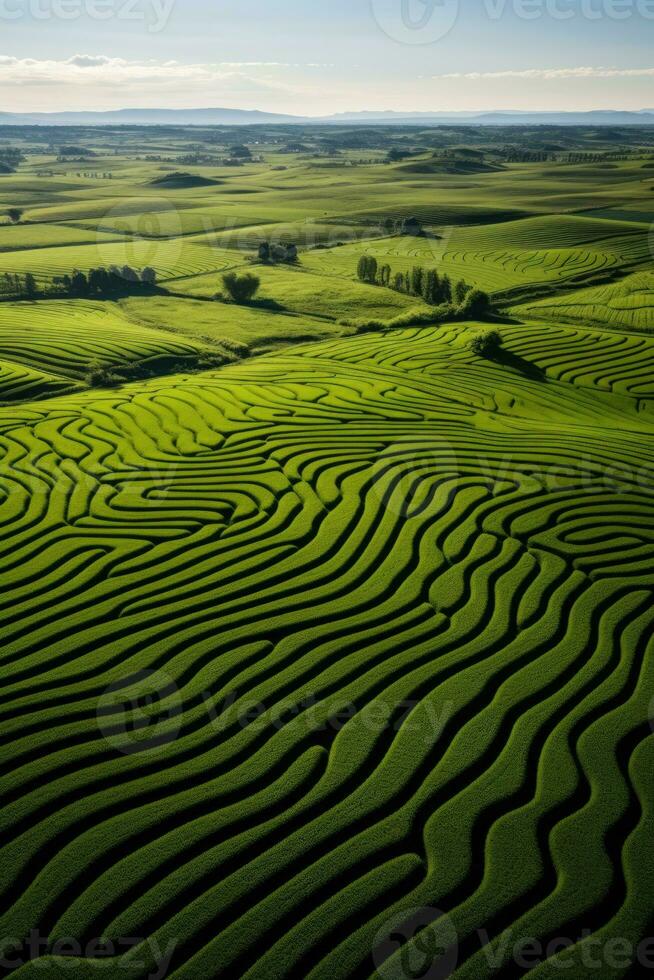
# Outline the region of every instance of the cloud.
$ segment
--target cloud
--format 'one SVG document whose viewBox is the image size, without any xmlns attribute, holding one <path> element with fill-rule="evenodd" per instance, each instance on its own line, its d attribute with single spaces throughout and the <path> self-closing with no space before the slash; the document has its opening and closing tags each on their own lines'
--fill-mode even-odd
<svg viewBox="0 0 654 980">
<path fill-rule="evenodd" d="M 7 85 L 31 82 L 54 83 L 62 85 L 88 84 L 92 82 L 118 85 L 139 82 L 172 83 L 176 81 L 191 79 L 200 82 L 210 82 L 224 79 L 235 73 L 236 68 L 214 64 L 182 64 L 175 62 L 159 62 L 154 60 L 130 61 L 125 59 L 77 54 L 65 60 L 46 60 L 22 59 L 6 56 L 0 56 L 0 84 Z"/>
<path fill-rule="evenodd" d="M 247 72 L 253 73 L 255 77 L 265 79 L 270 85 L 275 77 L 281 86 L 280 70 L 331 67 L 326 65 L 271 62 L 229 62 L 185 64 L 172 60 L 162 62 L 152 59 L 135 61 L 101 55 L 76 54 L 65 60 L 40 60 L 0 55 L 0 85 L 47 83 L 66 85 L 87 85 L 91 82 L 119 85 L 147 82 L 164 85 L 179 82 L 192 82 L 208 84 L 236 77 L 247 77 Z"/>
<path fill-rule="evenodd" d="M 182 63 L 176 60 L 137 59 L 131 60 L 99 54 L 77 53 L 62 60 L 25 58 L 0 54 L 0 108 L 28 111 L 51 111 L 60 107 L 97 109 L 154 106 L 182 107 L 190 105 L 232 105 L 242 108 L 260 109 L 263 104 L 277 111 L 297 112 L 299 104 L 314 87 L 319 70 L 333 69 L 334 65 L 259 61 Z"/>
<path fill-rule="evenodd" d="M 78 53 L 65 59 L 39 59 L 0 55 L 0 98 L 4 106 L 47 111 L 64 105 L 68 107 L 103 108 L 114 106 L 146 105 L 233 104 L 243 108 L 259 108 L 262 101 L 285 100 L 293 106 L 305 90 L 303 70 L 310 70 L 308 66 L 266 62 L 181 63 L 175 60 L 160 61 L 153 59 L 128 60 L 124 58 Z"/>
<path fill-rule="evenodd" d="M 510 70 L 487 72 L 451 73 L 433 76 L 434 79 L 455 79 L 476 80 L 509 79 L 527 79 L 550 80 L 578 78 L 603 78 L 654 77 L 654 68 L 645 68 L 623 69 L 604 67 L 574 67 L 570 68 Z"/>
<path fill-rule="evenodd" d="M 67 65 L 72 65 L 83 68 L 104 66 L 111 63 L 111 59 L 105 56 L 98 56 L 82 55 L 76 54 L 63 63 Z"/>
</svg>

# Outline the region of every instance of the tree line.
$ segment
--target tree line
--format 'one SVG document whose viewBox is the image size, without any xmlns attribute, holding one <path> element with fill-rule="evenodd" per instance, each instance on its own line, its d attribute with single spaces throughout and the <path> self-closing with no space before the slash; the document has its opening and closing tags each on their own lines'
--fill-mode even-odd
<svg viewBox="0 0 654 980">
<path fill-rule="evenodd" d="M 50 283 L 40 287 L 31 271 L 23 275 L 5 273 L 2 282 L 2 292 L 19 298 L 34 299 L 41 295 L 56 296 L 68 296 L 72 298 L 101 298 L 140 292 L 144 289 L 151 289 L 157 286 L 157 275 L 154 269 L 147 267 L 141 270 L 125 265 L 121 267 L 116 266 L 93 268 L 86 273 L 76 270 L 69 274 L 53 277 Z"/>
<path fill-rule="evenodd" d="M 421 299 L 429 305 L 449 308 L 453 311 L 473 316 L 480 316 L 490 311 L 491 303 L 488 294 L 474 287 L 462 279 L 454 284 L 447 274 L 441 275 L 434 269 L 426 269 L 421 266 L 414 266 L 410 272 L 393 272 L 389 264 L 380 265 L 375 257 L 370 255 L 362 255 L 358 261 L 357 274 L 360 281 L 370 284 L 383 286 Z"/>
</svg>

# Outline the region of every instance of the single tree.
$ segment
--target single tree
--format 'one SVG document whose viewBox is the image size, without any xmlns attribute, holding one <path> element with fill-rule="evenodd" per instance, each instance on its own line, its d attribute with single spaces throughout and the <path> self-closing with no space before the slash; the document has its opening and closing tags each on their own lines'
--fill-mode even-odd
<svg viewBox="0 0 654 980">
<path fill-rule="evenodd" d="M 21 220 L 24 214 L 24 210 L 20 208 L 13 207 L 8 209 L 6 213 L 9 220 L 12 224 L 18 224 Z"/>
<path fill-rule="evenodd" d="M 270 261 L 270 246 L 268 242 L 263 242 L 259 245 L 258 252 L 258 256 L 259 260 L 266 263 Z"/>
<path fill-rule="evenodd" d="M 467 294 L 460 308 L 462 314 L 475 318 L 482 317 L 487 314 L 491 308 L 491 303 L 489 295 L 484 291 L 477 289 L 471 289 Z"/>
<path fill-rule="evenodd" d="M 106 288 L 108 292 L 120 292 L 124 291 L 125 285 L 125 281 L 123 277 L 122 269 L 115 265 L 111 265 L 109 268 L 107 273 Z"/>
<path fill-rule="evenodd" d="M 32 273 L 29 272 L 25 274 L 24 281 L 24 290 L 25 296 L 29 299 L 33 299 L 37 296 L 38 292 L 36 280 Z"/>
<path fill-rule="evenodd" d="M 472 287 L 463 280 L 459 280 L 454 287 L 454 299 L 458 306 L 462 305 L 467 295 L 470 291 Z"/>
<path fill-rule="evenodd" d="M 411 271 L 410 284 L 410 290 L 413 296 L 422 296 L 423 294 L 424 271 L 422 267 L 418 266 L 414 266 Z"/>
<path fill-rule="evenodd" d="M 452 288 L 451 281 L 448 275 L 444 274 L 440 281 L 439 296 L 439 303 L 448 304 L 452 304 Z"/>
<path fill-rule="evenodd" d="M 390 285 L 392 271 L 390 264 L 385 264 L 380 267 L 379 273 L 379 280 L 381 285 L 387 287 Z"/>
<path fill-rule="evenodd" d="M 490 330 L 476 335 L 473 339 L 470 345 L 473 352 L 479 356 L 490 358 L 496 355 L 503 342 L 503 338 L 499 332 L 494 330 Z"/>
<path fill-rule="evenodd" d="M 123 280 L 127 283 L 134 284 L 140 282 L 140 277 L 136 270 L 127 264 L 122 267 L 121 273 Z"/>
<path fill-rule="evenodd" d="M 71 278 L 70 293 L 73 296 L 80 297 L 88 295 L 89 290 L 87 276 L 79 270 L 74 270 Z"/>
<path fill-rule="evenodd" d="M 249 302 L 253 299 L 260 286 L 260 278 L 251 274 L 245 274 L 240 276 L 235 273 L 225 273 L 222 278 L 223 284 L 229 295 L 233 301 L 240 304 Z"/>
<path fill-rule="evenodd" d="M 401 226 L 401 234 L 407 235 L 420 236 L 423 234 L 422 226 L 419 220 L 415 217 L 410 217 L 403 220 Z"/>
<path fill-rule="evenodd" d="M 373 256 L 368 256 L 368 282 L 372 284 L 376 283 L 377 279 L 378 268 L 378 264 L 377 259 Z"/>
<path fill-rule="evenodd" d="M 145 267 L 141 272 L 140 279 L 143 284 L 151 287 L 155 287 L 157 283 L 157 274 L 155 270 L 151 267 Z"/>
<path fill-rule="evenodd" d="M 397 291 L 403 293 L 407 291 L 407 285 L 406 278 L 404 274 L 400 272 L 395 274 L 393 285 L 393 288 Z"/>
<path fill-rule="evenodd" d="M 439 301 L 439 292 L 440 286 L 438 274 L 435 269 L 429 269 L 424 278 L 422 298 L 430 305 L 437 305 Z"/>
</svg>

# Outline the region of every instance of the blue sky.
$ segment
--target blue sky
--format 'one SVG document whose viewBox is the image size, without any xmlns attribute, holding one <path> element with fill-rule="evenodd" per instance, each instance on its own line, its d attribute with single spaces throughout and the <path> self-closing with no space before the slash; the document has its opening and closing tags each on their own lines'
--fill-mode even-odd
<svg viewBox="0 0 654 980">
<path fill-rule="evenodd" d="M 496 108 L 535 109 L 654 108 L 654 0 L 279 0 L 0 0 L 0 109 L 13 110 L 105 109 L 126 106 L 230 106 L 302 114 L 372 109 L 459 111 Z"/>
</svg>

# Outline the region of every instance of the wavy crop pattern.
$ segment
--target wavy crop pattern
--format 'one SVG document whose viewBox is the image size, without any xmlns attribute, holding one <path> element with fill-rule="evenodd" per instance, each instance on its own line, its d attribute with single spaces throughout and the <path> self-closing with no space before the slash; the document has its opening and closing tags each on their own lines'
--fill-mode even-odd
<svg viewBox="0 0 654 980">
<path fill-rule="evenodd" d="M 644 337 L 544 325 L 507 327 L 501 363 L 471 354 L 474 325 L 457 325 L 299 346 L 211 374 L 128 385 L 115 392 L 64 395 L 48 406 L 1 411 L 0 546 L 2 775 L 1 936 L 143 938 L 136 957 L 107 974 L 107 962 L 81 958 L 63 965 L 47 951 L 15 976 L 150 976 L 154 945 L 173 948 L 169 975 L 179 978 L 402 977 L 397 954 L 379 944 L 385 928 L 424 907 L 446 911 L 458 937 L 456 978 L 515 977 L 519 970 L 501 937 L 571 938 L 569 977 L 583 975 L 583 943 L 600 936 L 643 937 L 654 924 L 654 894 L 642 854 L 652 831 L 652 742 L 647 710 L 653 696 L 654 342 Z M 539 977 L 561 975 L 550 958 L 535 971 Z M 421 935 L 409 936 L 403 954 L 416 952 Z"/>
</svg>

